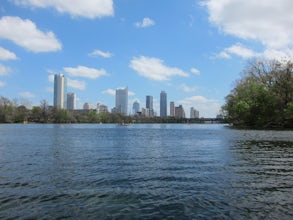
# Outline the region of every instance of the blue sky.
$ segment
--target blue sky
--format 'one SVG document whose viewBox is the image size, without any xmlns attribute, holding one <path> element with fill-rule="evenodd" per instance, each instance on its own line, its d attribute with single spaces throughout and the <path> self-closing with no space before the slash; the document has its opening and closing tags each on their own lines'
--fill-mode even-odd
<svg viewBox="0 0 293 220">
<path fill-rule="evenodd" d="M 38 105 L 44 99 L 53 104 L 53 74 L 62 73 L 68 77 L 68 91 L 76 93 L 78 100 L 78 107 L 82 107 L 83 103 L 88 102 L 95 104 L 99 102 L 105 104 L 111 109 L 115 103 L 114 92 L 116 88 L 129 86 L 129 106 L 137 99 L 144 108 L 146 95 L 153 95 L 155 109 L 159 114 L 159 99 L 161 89 L 168 93 L 168 102 L 174 101 L 176 106 L 182 103 L 188 116 L 190 107 L 198 108 L 201 117 L 215 117 L 219 112 L 220 108 L 248 60 L 254 59 L 293 58 L 293 0 L 200 0 L 85 0 L 81 1 L 65 0 L 0 0 L 0 95 L 12 99 L 17 98 L 19 103 L 29 101 L 34 105 Z"/>
</svg>

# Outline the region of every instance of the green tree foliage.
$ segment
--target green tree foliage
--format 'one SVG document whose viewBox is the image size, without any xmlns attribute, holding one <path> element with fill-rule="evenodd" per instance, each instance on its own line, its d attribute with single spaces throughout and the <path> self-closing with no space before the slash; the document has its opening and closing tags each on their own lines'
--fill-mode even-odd
<svg viewBox="0 0 293 220">
<path fill-rule="evenodd" d="M 226 98 L 226 103 L 222 108 L 227 120 L 235 125 L 255 127 L 293 127 L 293 64 L 289 61 L 284 62 L 272 61 L 259 62 L 258 60 L 253 62 L 250 62 L 243 72 L 243 78 L 236 83 L 236 86 Z"/>
</svg>

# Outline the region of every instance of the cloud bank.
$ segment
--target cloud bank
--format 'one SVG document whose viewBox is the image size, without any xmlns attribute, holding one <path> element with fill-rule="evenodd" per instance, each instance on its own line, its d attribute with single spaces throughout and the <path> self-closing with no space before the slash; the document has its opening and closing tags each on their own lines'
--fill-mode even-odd
<svg viewBox="0 0 293 220">
<path fill-rule="evenodd" d="M 14 53 L 10 51 L 5 49 L 5 48 L 0 47 L 0 60 L 13 60 L 17 59 L 17 57 Z"/>
<path fill-rule="evenodd" d="M 152 80 L 161 81 L 165 81 L 170 79 L 171 77 L 176 76 L 186 77 L 190 75 L 178 68 L 174 67 L 170 67 L 165 65 L 163 60 L 156 58 L 141 56 L 139 57 L 134 57 L 131 61 L 129 66 L 134 70 L 140 75 L 144 77 Z"/>
<path fill-rule="evenodd" d="M 36 53 L 43 52 L 49 52 L 61 50 L 62 46 L 61 44 L 55 36 L 53 32 L 43 32 L 37 28 L 37 27 L 31 20 L 27 19 L 22 19 L 19 17 L 5 16 L 0 19 L 0 39 L 4 39 L 9 40 L 18 45 L 28 50 Z"/>
<path fill-rule="evenodd" d="M 270 58 L 274 55 L 279 54 L 288 56 L 292 58 L 293 42 L 293 15 L 292 11 L 293 5 L 293 1 L 289 0 L 278 0 L 278 3 L 274 0 L 257 1 L 253 0 L 206 0 L 200 3 L 208 9 L 209 17 L 209 21 L 216 26 L 223 32 L 234 36 L 244 40 L 253 40 L 261 43 L 265 47 L 263 54 L 265 57 Z M 241 54 L 247 57 L 254 53 L 250 51 L 244 51 Z M 222 57 L 226 56 L 227 59 L 231 54 L 227 53 L 222 53 Z M 234 50 L 234 54 L 239 55 L 238 52 Z"/>
<path fill-rule="evenodd" d="M 99 78 L 99 77 L 107 75 L 107 72 L 103 69 L 99 69 L 91 68 L 83 66 L 79 66 L 75 68 L 71 67 L 64 67 L 63 70 L 71 76 L 74 77 L 82 77 L 86 78 L 95 79 Z"/>
<path fill-rule="evenodd" d="M 13 0 L 15 4 L 19 5 L 28 6 L 34 8 L 53 8 L 59 12 L 60 13 L 65 13 L 69 14 L 74 17 L 82 17 L 91 19 L 104 17 L 107 16 L 112 16 L 114 15 L 114 11 L 113 0 L 57 0 L 49 0 L 51 1 L 45 0 Z"/>
</svg>

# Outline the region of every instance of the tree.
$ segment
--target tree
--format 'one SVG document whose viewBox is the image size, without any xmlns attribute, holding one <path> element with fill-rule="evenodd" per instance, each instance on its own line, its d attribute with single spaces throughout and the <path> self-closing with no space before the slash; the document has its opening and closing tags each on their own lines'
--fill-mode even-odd
<svg viewBox="0 0 293 220">
<path fill-rule="evenodd" d="M 236 125 L 240 125 L 256 127 L 267 127 L 276 126 L 281 127 L 288 126 L 292 126 L 292 117 L 291 104 L 293 100 L 293 64 L 289 61 L 284 62 L 272 61 L 261 62 L 255 61 L 254 62 L 250 62 L 243 72 L 243 78 L 236 83 L 236 86 L 226 98 L 226 103 L 222 108 L 228 121 Z"/>
<path fill-rule="evenodd" d="M 12 123 L 13 121 L 13 114 L 14 108 L 13 104 L 10 100 L 6 98 L 1 96 L 0 99 L 0 122 L 3 123 Z"/>
</svg>

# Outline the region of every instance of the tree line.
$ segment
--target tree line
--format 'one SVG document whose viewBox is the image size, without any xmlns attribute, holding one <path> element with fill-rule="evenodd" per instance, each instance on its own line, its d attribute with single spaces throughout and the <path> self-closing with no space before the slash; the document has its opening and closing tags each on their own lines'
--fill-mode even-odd
<svg viewBox="0 0 293 220">
<path fill-rule="evenodd" d="M 95 110 L 76 110 L 70 111 L 62 109 L 58 109 L 48 105 L 48 103 L 46 100 L 42 100 L 39 106 L 35 106 L 30 109 L 28 109 L 25 105 L 19 104 L 14 100 L 10 100 L 7 98 L 0 96 L 0 123 L 126 123 L 124 124 L 133 123 L 204 123 L 203 119 L 192 119 L 169 117 L 146 117 L 137 115 L 131 116 L 127 116 L 119 114 L 113 113 L 101 113 L 97 114 Z"/>
<path fill-rule="evenodd" d="M 280 61 L 272 60 L 258 61 L 254 60 L 249 62 L 242 72 L 242 78 L 236 82 L 236 86 L 235 87 L 226 98 L 226 102 L 222 109 L 225 119 L 230 123 L 237 126 L 244 126 L 262 128 L 293 128 L 293 63 L 290 61 Z"/>
</svg>

